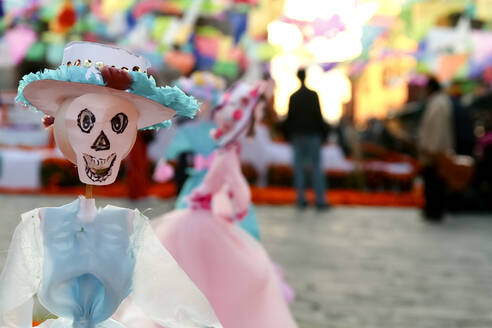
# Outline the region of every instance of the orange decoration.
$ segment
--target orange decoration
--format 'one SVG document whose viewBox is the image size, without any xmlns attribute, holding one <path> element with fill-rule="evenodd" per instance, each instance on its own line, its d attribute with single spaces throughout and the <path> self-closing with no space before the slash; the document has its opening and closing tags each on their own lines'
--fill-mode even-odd
<svg viewBox="0 0 492 328">
<path fill-rule="evenodd" d="M 187 75 L 191 72 L 195 64 L 194 56 L 190 53 L 186 53 L 179 51 L 169 51 L 165 56 L 165 62 L 171 67 L 178 69 L 182 74 Z"/>
<path fill-rule="evenodd" d="M 55 32 L 64 34 L 72 27 L 76 24 L 77 16 L 75 9 L 70 1 L 66 1 L 61 7 L 59 12 L 55 20 L 50 23 L 50 28 Z"/>
<path fill-rule="evenodd" d="M 69 28 L 73 26 L 75 24 L 77 16 L 75 11 L 71 3 L 70 2 L 66 2 L 63 6 L 58 16 L 59 25 L 65 28 Z"/>
</svg>

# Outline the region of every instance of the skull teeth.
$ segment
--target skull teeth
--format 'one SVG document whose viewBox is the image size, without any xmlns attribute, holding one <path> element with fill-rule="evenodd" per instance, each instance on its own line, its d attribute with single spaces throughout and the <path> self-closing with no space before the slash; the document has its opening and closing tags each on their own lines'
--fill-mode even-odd
<svg viewBox="0 0 492 328">
<path fill-rule="evenodd" d="M 85 170 L 86 174 L 92 181 L 97 182 L 104 182 L 112 173 L 112 168 L 114 163 L 116 159 L 116 154 L 114 153 L 106 158 L 96 158 L 90 155 L 83 153 L 83 157 L 85 162 Z"/>
</svg>

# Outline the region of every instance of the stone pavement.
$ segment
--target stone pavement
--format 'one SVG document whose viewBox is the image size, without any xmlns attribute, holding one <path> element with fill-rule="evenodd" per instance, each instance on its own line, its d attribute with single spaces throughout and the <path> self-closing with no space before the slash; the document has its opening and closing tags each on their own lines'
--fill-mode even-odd
<svg viewBox="0 0 492 328">
<path fill-rule="evenodd" d="M 278 207 L 262 206 L 257 208 L 264 245 L 274 260 L 284 268 L 287 280 L 293 285 L 298 295 L 292 310 L 301 328 L 465 328 L 492 327 L 492 215 L 451 217 L 442 225 L 431 225 L 421 222 L 417 211 L 409 209 L 341 207 L 320 215 L 311 209 L 301 213 L 288 206 Z M 26 196 L 0 196 L 0 267 L 2 266 L 10 237 L 21 212 L 37 207 L 61 205 L 74 199 Z M 172 208 L 172 202 L 149 199 L 138 203 L 121 200 L 110 200 L 111 204 L 129 207 L 137 207 L 142 211 L 153 208 L 145 213 L 150 217 L 154 217 Z M 98 204 L 103 207 L 109 200 L 98 198 Z"/>
</svg>

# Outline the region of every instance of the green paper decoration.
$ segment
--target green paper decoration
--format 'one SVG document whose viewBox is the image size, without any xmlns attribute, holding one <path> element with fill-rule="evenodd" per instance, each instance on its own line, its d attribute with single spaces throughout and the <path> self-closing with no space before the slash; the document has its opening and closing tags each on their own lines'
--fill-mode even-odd
<svg viewBox="0 0 492 328">
<path fill-rule="evenodd" d="M 267 61 L 271 59 L 281 51 L 281 47 L 279 46 L 275 46 L 266 42 L 262 44 L 260 44 L 257 48 L 257 58 L 261 60 L 262 61 Z"/>
<path fill-rule="evenodd" d="M 221 61 L 217 61 L 214 66 L 213 69 L 213 73 L 217 74 L 218 75 L 227 77 L 231 78 L 235 78 L 238 74 L 239 72 L 239 68 L 237 64 L 238 63 L 233 62 Z"/>
<path fill-rule="evenodd" d="M 157 41 L 161 41 L 162 37 L 167 30 L 170 24 L 172 18 L 171 17 L 163 16 L 164 17 L 159 17 L 155 19 L 154 24 L 154 29 L 152 32 L 152 38 Z"/>
<path fill-rule="evenodd" d="M 46 44 L 42 42 L 35 42 L 30 48 L 27 53 L 25 58 L 28 60 L 33 61 L 40 61 L 44 59 L 45 50 L 46 48 Z"/>
<path fill-rule="evenodd" d="M 469 72 L 469 68 L 468 59 L 459 69 L 455 74 L 454 80 L 455 79 L 466 79 L 468 76 Z"/>
<path fill-rule="evenodd" d="M 196 34 L 202 36 L 208 37 L 212 37 L 221 36 L 222 34 L 222 32 L 216 28 L 212 26 L 201 26 L 196 29 Z"/>
<path fill-rule="evenodd" d="M 416 68 L 416 72 L 420 74 L 427 74 L 431 71 L 430 70 L 428 66 L 425 62 L 421 61 L 420 60 L 417 64 Z"/>
</svg>

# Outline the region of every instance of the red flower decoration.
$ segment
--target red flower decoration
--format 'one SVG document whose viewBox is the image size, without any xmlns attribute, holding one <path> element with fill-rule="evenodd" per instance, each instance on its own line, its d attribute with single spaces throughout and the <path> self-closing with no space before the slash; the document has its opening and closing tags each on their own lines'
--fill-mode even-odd
<svg viewBox="0 0 492 328">
<path fill-rule="evenodd" d="M 258 95 L 258 88 L 254 88 L 256 89 L 251 90 L 250 95 L 253 99 L 254 98 Z"/>
<path fill-rule="evenodd" d="M 246 210 L 239 213 L 235 214 L 235 216 L 231 217 L 227 217 L 225 218 L 227 222 L 234 223 L 234 222 L 243 221 L 244 219 L 248 214 L 248 210 Z"/>
<path fill-rule="evenodd" d="M 237 214 L 236 216 L 239 221 L 242 221 L 248 214 L 248 210 L 244 210 L 244 211 Z"/>
<path fill-rule="evenodd" d="M 199 209 L 206 210 L 211 210 L 211 206 L 212 196 L 211 194 L 202 194 L 194 192 L 190 197 L 189 200 L 191 209 L 196 210 L 201 210 Z"/>
<path fill-rule="evenodd" d="M 216 129 L 213 134 L 213 138 L 216 139 L 218 139 L 222 137 L 224 133 L 223 132 L 221 129 Z"/>
<path fill-rule="evenodd" d="M 247 106 L 249 104 L 250 100 L 248 97 L 244 97 L 241 99 L 241 103 L 243 107 Z"/>
<path fill-rule="evenodd" d="M 126 90 L 130 88 L 133 81 L 131 76 L 126 70 L 120 69 L 114 67 L 104 66 L 101 70 L 101 74 L 104 81 L 107 87 L 109 87 L 120 90 Z"/>
<path fill-rule="evenodd" d="M 238 109 L 233 112 L 233 118 L 235 121 L 239 121 L 242 117 L 243 113 L 241 110 Z"/>
<path fill-rule="evenodd" d="M 75 24 L 77 17 L 76 12 L 70 2 L 66 2 L 62 7 L 61 10 L 58 15 L 58 20 L 59 26 L 66 29 L 71 27 Z"/>
<path fill-rule="evenodd" d="M 45 128 L 47 128 L 52 125 L 54 124 L 55 118 L 51 116 L 47 115 L 46 115 L 42 118 L 42 122 Z"/>
</svg>

